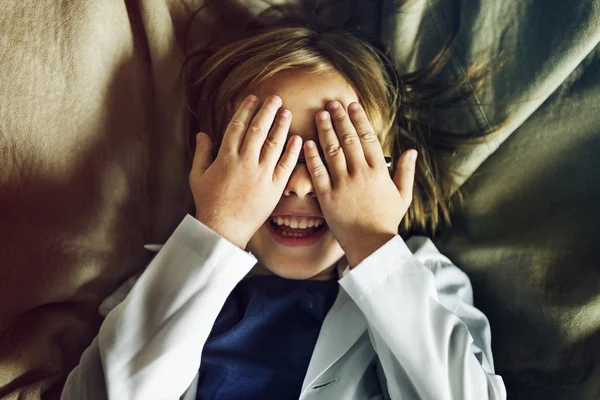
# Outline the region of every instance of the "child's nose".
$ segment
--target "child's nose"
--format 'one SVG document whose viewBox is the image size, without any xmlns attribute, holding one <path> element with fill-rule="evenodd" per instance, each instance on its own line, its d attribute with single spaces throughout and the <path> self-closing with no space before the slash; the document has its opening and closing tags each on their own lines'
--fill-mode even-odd
<svg viewBox="0 0 600 400">
<path fill-rule="evenodd" d="M 283 193 L 286 196 L 296 195 L 299 198 L 303 198 L 309 196 L 316 198 L 317 197 L 316 193 L 313 188 L 312 179 L 308 170 L 305 164 L 298 163 L 290 177 Z"/>
</svg>

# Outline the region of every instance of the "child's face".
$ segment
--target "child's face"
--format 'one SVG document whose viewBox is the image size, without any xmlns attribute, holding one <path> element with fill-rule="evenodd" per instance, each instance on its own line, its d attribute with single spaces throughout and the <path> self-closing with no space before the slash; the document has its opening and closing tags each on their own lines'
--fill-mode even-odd
<svg viewBox="0 0 600 400">
<path fill-rule="evenodd" d="M 282 107 L 292 111 L 292 120 L 288 138 L 295 134 L 301 136 L 304 142 L 309 139 L 319 143 L 317 128 L 315 118 L 318 112 L 325 109 L 329 102 L 337 100 L 347 109 L 349 104 L 358 100 L 357 94 L 344 78 L 335 71 L 314 75 L 297 69 L 283 71 L 270 78 L 263 87 L 248 90 L 237 99 L 234 109 L 238 108 L 245 97 L 250 94 L 258 95 L 261 105 L 269 95 L 278 95 L 283 101 Z M 254 275 L 275 274 L 288 279 L 331 279 L 336 277 L 335 264 L 344 256 L 344 252 L 329 230 L 313 245 L 292 247 L 277 243 L 268 227 L 270 217 L 250 240 L 246 249 L 254 254 L 259 261 L 250 273 Z M 278 213 L 294 210 L 310 211 L 322 216 L 318 201 L 309 172 L 303 162 L 297 164 L 273 213 Z M 302 150 L 299 158 L 305 157 Z"/>
</svg>

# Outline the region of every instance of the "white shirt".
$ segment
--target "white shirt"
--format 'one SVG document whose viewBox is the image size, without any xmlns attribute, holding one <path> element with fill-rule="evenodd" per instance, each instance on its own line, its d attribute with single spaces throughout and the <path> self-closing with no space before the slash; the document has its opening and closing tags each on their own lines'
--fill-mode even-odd
<svg viewBox="0 0 600 400">
<path fill-rule="evenodd" d="M 494 373 L 489 322 L 483 313 L 473 307 L 472 290 L 468 277 L 439 252 L 430 239 L 422 236 L 411 237 L 406 243 L 397 235 L 350 271 L 345 256 L 336 265 L 341 289 L 324 321 L 303 382 L 300 400 L 371 400 L 376 399 L 413 400 L 468 400 L 507 399 L 503 379 Z M 195 400 L 202 350 L 214 323 L 230 292 L 250 271 L 257 261 L 253 255 L 234 245 L 188 214 L 163 246 L 151 245 L 145 247 L 159 252 L 141 275 L 132 277 L 100 305 L 100 313 L 107 316 L 97 336 L 83 354 L 79 365 L 68 375 L 61 400 L 139 399 L 144 400 Z"/>
</svg>

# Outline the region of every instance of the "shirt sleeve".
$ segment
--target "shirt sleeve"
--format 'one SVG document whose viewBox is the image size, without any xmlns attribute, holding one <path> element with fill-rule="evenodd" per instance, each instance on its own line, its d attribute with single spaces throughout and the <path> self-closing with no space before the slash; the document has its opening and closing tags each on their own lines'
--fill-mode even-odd
<svg viewBox="0 0 600 400">
<path fill-rule="evenodd" d="M 440 253 L 429 238 L 419 236 L 407 240 L 414 249 L 414 254 L 400 236 L 397 235 L 342 277 L 340 284 L 361 310 L 367 319 L 369 335 L 383 371 L 382 385 L 391 399 L 452 400 L 458 399 L 465 400 L 506 399 L 506 391 L 503 380 L 494 370 L 489 322 L 485 315 L 473 306 L 472 288 L 468 276 Z"/>
<path fill-rule="evenodd" d="M 253 267 L 257 260 L 254 256 L 231 243 L 188 214 L 135 283 L 128 282 L 102 305 L 111 309 L 103 323 L 97 336 L 82 356 L 79 365 L 69 374 L 60 400 L 140 399 L 149 400 L 178 399 L 187 389 L 198 371 L 203 346 L 222 307 L 231 291 Z M 128 285 L 133 286 L 126 296 L 122 291 Z"/>
</svg>

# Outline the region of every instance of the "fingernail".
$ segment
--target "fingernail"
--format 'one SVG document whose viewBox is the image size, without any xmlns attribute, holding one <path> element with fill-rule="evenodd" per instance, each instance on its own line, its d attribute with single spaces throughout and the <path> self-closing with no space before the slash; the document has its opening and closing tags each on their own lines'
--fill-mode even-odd
<svg viewBox="0 0 600 400">
<path fill-rule="evenodd" d="M 409 158 L 413 161 L 415 161 L 417 159 L 418 153 L 417 151 L 412 151 L 409 156 Z"/>
</svg>

